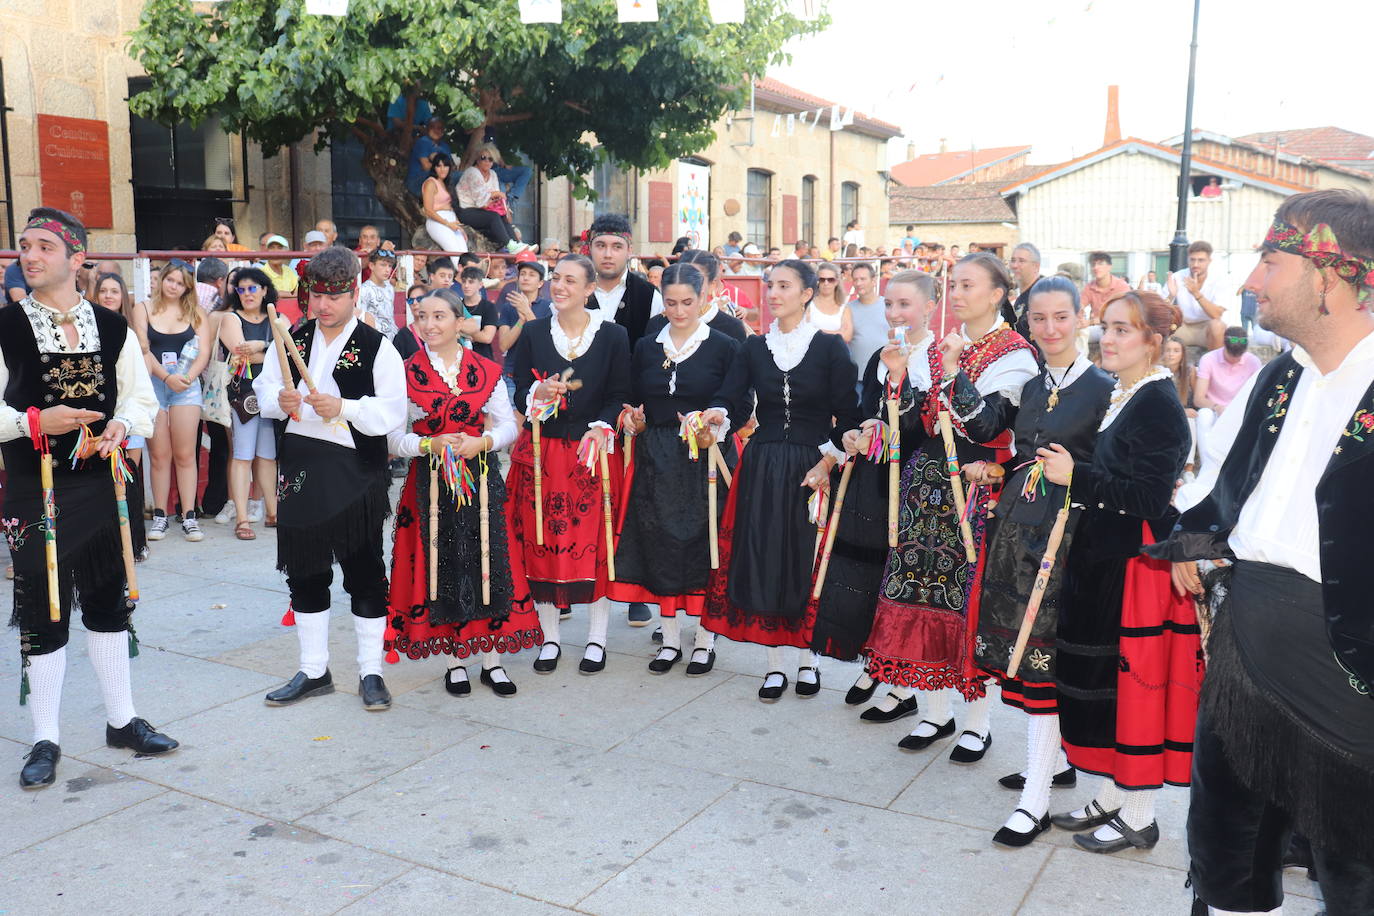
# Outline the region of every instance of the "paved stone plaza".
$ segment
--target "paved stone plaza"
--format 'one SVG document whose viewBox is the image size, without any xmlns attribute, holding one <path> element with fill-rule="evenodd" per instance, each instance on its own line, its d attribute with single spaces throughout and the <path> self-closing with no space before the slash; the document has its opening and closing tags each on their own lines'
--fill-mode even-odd
<svg viewBox="0 0 1374 916">
<path fill-rule="evenodd" d="M 1077 850 L 1068 834 L 1054 829 L 1021 851 L 1002 850 L 989 841 L 1017 800 L 995 780 L 1019 767 L 1025 750 L 1023 718 L 997 703 L 989 757 L 971 768 L 948 762 L 948 741 L 917 755 L 898 751 L 895 743 L 917 720 L 870 726 L 841 701 L 856 666 L 826 663 L 821 696 L 766 705 L 756 700 L 763 650 L 722 643 L 715 672 L 703 678 L 649 675 L 650 629 L 632 629 L 613 614 L 607 671 L 590 678 L 576 672 L 585 617 L 565 621 L 565 661 L 552 677 L 532 674 L 533 651 L 516 656 L 508 667 L 520 693 L 507 701 L 476 682 L 471 697 L 451 698 L 440 684 L 444 661 L 404 662 L 384 672 L 396 701 L 390 712 L 366 713 L 357 702 L 353 634 L 345 597 L 336 583 L 331 666 L 339 692 L 286 708 L 265 708 L 261 695 L 296 672 L 296 638 L 278 623 L 287 603 L 270 530 L 245 543 L 211 522 L 202 544 L 184 543 L 176 526 L 138 571 L 144 597 L 135 620 L 144 647 L 133 665 L 138 712 L 182 743 L 170 757 L 144 760 L 103 747 L 103 709 L 79 632 L 71 640 L 58 783 L 43 792 L 21 792 L 16 778 L 32 734 L 28 710 L 16 705 L 19 679 L 14 634 L 0 681 L 0 914 L 159 914 L 500 913 L 695 913 L 1186 914 L 1184 827 L 1186 791 L 1168 788 L 1158 807 L 1163 840 L 1152 852 L 1103 857 Z M 1316 886 L 1290 871 L 1285 914 L 1317 914 Z M 1092 795 L 1097 780 L 1084 777 L 1077 789 L 1055 791 L 1052 810 L 1074 808 Z"/>
</svg>

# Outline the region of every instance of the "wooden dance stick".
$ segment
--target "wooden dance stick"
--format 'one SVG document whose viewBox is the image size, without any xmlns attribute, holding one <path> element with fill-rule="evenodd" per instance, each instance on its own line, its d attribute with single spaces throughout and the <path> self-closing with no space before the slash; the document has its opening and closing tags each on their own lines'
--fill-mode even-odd
<svg viewBox="0 0 1374 916">
<path fill-rule="evenodd" d="M 718 496 L 717 492 L 718 470 L 715 460 L 716 445 L 712 444 L 709 448 L 707 461 L 708 517 L 710 561 L 712 570 L 719 569 L 720 562 L 717 512 Z"/>
<path fill-rule="evenodd" d="M 488 472 L 489 471 L 485 454 L 481 460 L 480 486 L 479 495 L 480 519 L 479 523 L 480 533 L 482 600 L 484 605 L 490 605 L 490 583 L 491 579 L 490 564 L 490 536 L 489 513 Z"/>
<path fill-rule="evenodd" d="M 535 513 L 535 528 L 536 544 L 540 546 L 544 544 L 543 532 L 542 475 L 541 421 L 537 419 L 532 419 L 532 444 Z"/>
<path fill-rule="evenodd" d="M 114 483 L 123 559 L 129 600 L 134 601 L 139 600 L 139 594 L 132 543 L 126 485 L 120 474 L 116 473 Z"/>
<path fill-rule="evenodd" d="M 1059 509 L 1047 543 L 1018 634 L 1007 668 L 1007 677 L 1016 677 L 1032 631 L 1033 626 L 1056 561 L 1056 556 L 1063 537 L 1070 511 L 1070 504 L 1066 497 L 1065 505 Z"/>
<path fill-rule="evenodd" d="M 303 381 L 312 395 L 318 394 L 317 388 L 309 372 L 306 364 L 290 332 L 289 327 L 280 318 L 276 312 L 274 306 L 268 305 L 269 319 L 273 321 L 274 337 L 286 349 L 297 368 Z M 283 366 L 283 383 L 286 384 L 291 377 Z"/>
<path fill-rule="evenodd" d="M 281 329 L 284 325 L 275 309 L 274 305 L 268 304 L 267 309 L 271 328 L 273 332 L 273 345 L 278 359 L 283 387 L 289 386 L 291 377 L 289 367 L 290 365 L 283 340 L 286 335 Z M 299 416 L 294 414 L 290 418 L 299 422 Z"/>
<path fill-rule="evenodd" d="M 615 548 L 613 533 L 613 515 L 609 473 L 609 465 L 606 450 L 602 447 L 599 453 L 600 470 L 603 501 L 603 515 L 606 539 L 606 555 L 607 575 L 608 581 L 615 581 L 616 577 L 614 556 Z"/>
<path fill-rule="evenodd" d="M 834 501 L 830 522 L 826 533 L 823 551 L 812 595 L 816 599 L 820 598 L 835 540 L 842 507 L 852 471 L 856 460 L 851 458 L 845 465 Z"/>
<path fill-rule="evenodd" d="M 45 448 L 41 455 L 40 480 L 43 493 L 44 511 L 44 534 L 50 622 L 58 622 L 61 618 L 58 575 L 53 472 L 53 461 L 51 453 Z"/>
<path fill-rule="evenodd" d="M 709 450 L 709 460 L 713 462 L 716 466 L 721 479 L 723 480 L 727 488 L 732 487 L 732 476 L 720 450 L 718 444 L 713 444 Z"/>
<path fill-rule="evenodd" d="M 438 522 L 439 468 L 431 455 L 429 475 L 429 510 L 428 583 L 429 600 L 433 603 L 437 598 L 438 576 Z"/>
<path fill-rule="evenodd" d="M 888 546 L 895 549 L 898 545 L 899 497 L 900 483 L 900 448 L 894 448 L 888 462 L 889 472 L 888 517 Z M 899 406 L 897 398 L 886 398 L 887 420 L 889 428 L 889 435 L 894 442 L 898 442 Z"/>
<path fill-rule="evenodd" d="M 947 457 L 947 467 L 953 494 L 955 511 L 959 519 L 959 525 L 965 549 L 967 563 L 976 563 L 976 554 L 971 527 L 965 515 L 966 504 L 962 478 L 959 466 L 956 446 L 949 412 L 941 410 L 938 414 L 938 420 Z"/>
</svg>

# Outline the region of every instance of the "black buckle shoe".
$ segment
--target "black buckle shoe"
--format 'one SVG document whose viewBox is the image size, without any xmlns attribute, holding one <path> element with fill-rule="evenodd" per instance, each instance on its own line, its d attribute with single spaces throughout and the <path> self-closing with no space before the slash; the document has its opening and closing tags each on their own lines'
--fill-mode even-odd
<svg viewBox="0 0 1374 916">
<path fill-rule="evenodd" d="M 283 686 L 265 695 L 265 704 L 271 706 L 284 706 L 310 697 L 332 693 L 334 689 L 331 673 L 327 669 L 324 674 L 317 678 L 310 678 L 303 672 L 298 672 Z"/>
<path fill-rule="evenodd" d="M 877 680 L 872 680 L 868 688 L 858 688 L 857 683 L 849 688 L 844 700 L 847 705 L 861 705 L 868 702 L 876 691 L 878 684 Z"/>
<path fill-rule="evenodd" d="M 513 696 L 518 691 L 516 686 L 508 677 L 503 681 L 495 681 L 491 672 L 500 671 L 504 674 L 504 668 L 499 665 L 491 669 L 482 669 L 480 677 L 481 682 L 491 688 L 498 697 L 506 697 Z"/>
<path fill-rule="evenodd" d="M 115 728 L 107 723 L 106 732 L 106 742 L 108 747 L 130 749 L 141 755 L 156 755 L 169 752 L 179 747 L 179 742 L 157 731 L 144 719 L 136 717 L 120 729 Z"/>
<path fill-rule="evenodd" d="M 892 710 L 884 711 L 876 706 L 864 710 L 859 717 L 862 721 L 882 723 L 892 722 L 907 716 L 913 715 L 918 712 L 918 697 L 914 694 L 900 701 Z"/>
<path fill-rule="evenodd" d="M 992 736 L 990 730 L 986 736 L 972 731 L 966 730 L 960 736 L 968 735 L 981 740 L 983 745 L 981 749 L 971 750 L 957 743 L 952 749 L 949 758 L 951 762 L 959 764 L 972 764 L 981 760 L 992 743 Z"/>
<path fill-rule="evenodd" d="M 1055 826 L 1068 831 L 1075 832 L 1092 829 L 1108 823 L 1119 814 L 1119 809 L 1107 811 L 1094 799 L 1085 806 L 1086 816 L 1078 817 L 1071 812 L 1060 814 L 1051 815 L 1051 822 Z"/>
<path fill-rule="evenodd" d="M 811 666 L 805 666 L 798 669 L 798 679 L 795 686 L 795 691 L 798 696 L 809 697 L 817 695 L 820 689 L 820 676 L 818 668 Z M 806 671 L 814 672 L 816 680 L 812 682 L 801 680 L 801 673 Z"/>
<path fill-rule="evenodd" d="M 459 666 L 446 670 L 443 679 L 446 692 L 454 696 L 465 696 L 471 693 L 471 684 L 464 667 Z M 461 680 L 450 677 L 456 672 L 461 672 Z"/>
<path fill-rule="evenodd" d="M 673 647 L 666 647 L 659 650 L 659 654 L 648 663 L 648 672 L 657 675 L 667 674 L 683 657 L 681 650 Z M 670 656 L 664 653 L 672 653 Z"/>
<path fill-rule="evenodd" d="M 1076 786 L 1076 769 L 1070 766 L 1060 772 L 1053 775 L 1051 784 L 1053 788 L 1063 788 Z M 1020 773 L 1015 773 L 999 778 L 998 782 L 1002 787 L 1015 791 L 1022 791 L 1025 786 L 1025 775 Z"/>
<path fill-rule="evenodd" d="M 914 751 L 922 750 L 939 740 L 952 736 L 956 727 L 952 717 L 943 724 L 936 726 L 936 731 L 930 736 L 919 736 L 911 733 L 898 742 L 898 747 L 903 750 Z M 937 725 L 929 720 L 923 720 L 924 724 Z"/>
<path fill-rule="evenodd" d="M 1157 821 L 1154 821 L 1143 830 L 1137 831 L 1127 826 L 1118 816 L 1114 816 L 1106 824 L 1121 834 L 1120 838 L 1112 840 L 1101 840 L 1091 833 L 1074 835 L 1074 841 L 1079 847 L 1091 852 L 1102 854 L 1110 854 L 1132 848 L 1147 850 L 1153 848 L 1157 843 L 1160 836 Z"/>
<path fill-rule="evenodd" d="M 543 674 L 553 673 L 556 669 L 561 655 L 561 645 L 556 642 L 544 642 L 541 647 L 550 645 L 554 646 L 556 650 L 556 654 L 550 658 L 537 657 L 533 664 L 534 673 Z"/>
<path fill-rule="evenodd" d="M 369 675 L 360 678 L 359 693 L 364 709 L 370 711 L 378 711 L 390 708 L 391 704 L 391 696 L 381 675 Z"/>
<path fill-rule="evenodd" d="M 758 692 L 759 699 L 766 702 L 774 702 L 778 700 L 785 691 L 789 683 L 786 675 L 781 672 L 769 672 L 765 675 L 764 682 L 765 686 L 761 686 Z M 766 686 L 770 677 L 776 675 L 781 678 L 781 683 L 777 686 Z"/>
<path fill-rule="evenodd" d="M 30 790 L 44 788 L 52 784 L 55 780 L 56 767 L 61 757 L 60 747 L 51 741 L 41 740 L 36 743 L 26 757 L 27 761 L 21 770 L 20 784 L 23 789 Z"/>
<path fill-rule="evenodd" d="M 604 646 L 599 643 L 593 642 L 589 642 L 584 649 L 584 657 L 579 664 L 579 672 L 586 674 L 593 674 L 601 672 L 605 668 L 606 662 L 606 650 Z M 585 653 L 594 646 L 601 650 L 601 659 L 598 661 L 593 661 L 588 658 Z"/>
<path fill-rule="evenodd" d="M 1016 831 L 1005 825 L 996 832 L 993 838 L 993 843 L 999 845 L 1012 848 L 1019 848 L 1030 844 L 1035 838 L 1049 829 L 1051 825 L 1048 813 L 1038 819 L 1028 811 L 1022 808 L 1017 808 L 1014 813 L 1019 812 L 1032 821 L 1033 826 L 1028 832 L 1024 833 Z"/>
<path fill-rule="evenodd" d="M 688 664 L 684 674 L 689 677 L 697 677 L 705 675 L 712 670 L 716 661 L 716 652 L 713 648 L 708 650 L 698 649 L 693 649 L 692 659 Z M 706 652 L 706 661 L 697 661 L 698 652 Z"/>
</svg>

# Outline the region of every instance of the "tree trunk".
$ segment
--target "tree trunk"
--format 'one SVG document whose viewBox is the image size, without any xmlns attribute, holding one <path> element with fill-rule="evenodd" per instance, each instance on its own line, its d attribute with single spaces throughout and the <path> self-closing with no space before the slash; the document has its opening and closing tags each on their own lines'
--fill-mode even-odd
<svg viewBox="0 0 1374 916">
<path fill-rule="evenodd" d="M 399 129 L 374 135 L 364 138 L 363 166 L 374 183 L 376 196 L 385 208 L 401 224 L 403 244 L 408 245 L 409 240 L 418 229 L 422 229 L 425 221 L 420 200 L 405 187 L 405 177 L 408 169 L 409 153 L 404 149 Z"/>
</svg>

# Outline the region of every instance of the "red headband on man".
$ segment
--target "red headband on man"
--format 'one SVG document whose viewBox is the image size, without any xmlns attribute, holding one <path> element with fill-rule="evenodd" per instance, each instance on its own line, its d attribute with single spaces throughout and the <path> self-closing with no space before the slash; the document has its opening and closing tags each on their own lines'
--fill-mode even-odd
<svg viewBox="0 0 1374 916">
<path fill-rule="evenodd" d="M 86 251 L 85 244 L 76 236 L 68 226 L 54 219 L 42 217 L 32 219 L 26 226 L 24 230 L 40 229 L 52 232 L 65 242 L 69 247 L 73 249 L 73 253 Z"/>
<path fill-rule="evenodd" d="M 337 281 L 328 281 L 321 279 L 312 279 L 309 288 L 309 292 L 324 295 L 337 295 L 352 292 L 357 288 L 357 276 L 343 280 Z"/>
</svg>

